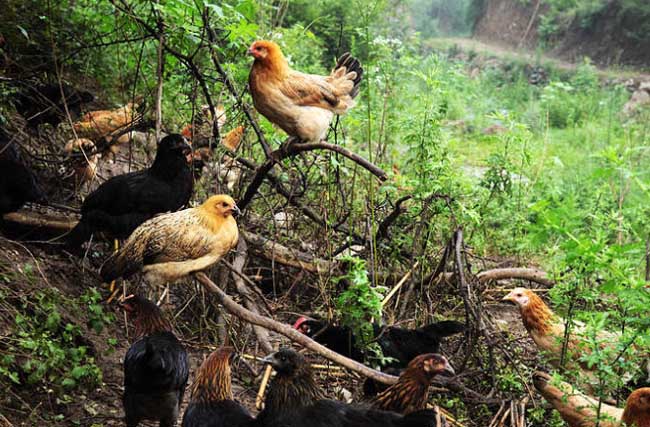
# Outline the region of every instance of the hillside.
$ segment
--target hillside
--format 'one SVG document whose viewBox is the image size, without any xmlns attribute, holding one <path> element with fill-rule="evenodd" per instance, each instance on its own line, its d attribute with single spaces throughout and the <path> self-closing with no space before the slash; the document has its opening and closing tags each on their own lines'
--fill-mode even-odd
<svg viewBox="0 0 650 427">
<path fill-rule="evenodd" d="M 569 2 L 537 0 L 523 2 L 516 0 L 487 0 L 480 3 L 480 9 L 475 22 L 473 36 L 479 40 L 501 44 L 513 48 L 543 49 L 553 55 L 570 62 L 579 62 L 585 57 L 589 57 L 600 66 L 617 66 L 647 69 L 650 65 L 650 55 L 647 48 L 649 42 L 647 26 L 650 9 L 642 2 L 620 0 L 588 2 Z"/>
</svg>

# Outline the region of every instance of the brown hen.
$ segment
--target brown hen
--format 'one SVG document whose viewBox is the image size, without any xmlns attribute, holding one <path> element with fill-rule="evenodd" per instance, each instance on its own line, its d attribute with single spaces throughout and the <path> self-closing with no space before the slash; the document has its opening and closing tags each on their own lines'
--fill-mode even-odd
<svg viewBox="0 0 650 427">
<path fill-rule="evenodd" d="M 134 231 L 120 250 L 107 259 L 100 271 L 103 280 L 109 282 L 120 277 L 127 278 L 140 270 L 144 272 L 145 278 L 151 285 L 161 285 L 178 280 L 192 273 L 206 269 L 216 263 L 237 244 L 239 234 L 236 222 L 232 215 L 240 211 L 232 198 L 226 195 L 217 195 L 209 198 L 201 206 L 158 216 L 146 221 Z"/>
<path fill-rule="evenodd" d="M 341 56 L 330 76 L 321 76 L 302 73 L 291 69 L 279 46 L 271 41 L 261 40 L 253 43 L 247 52 L 255 59 L 249 75 L 249 85 L 255 108 L 270 121 L 284 130 L 288 135 L 296 137 L 305 142 L 316 142 L 325 138 L 334 114 L 344 114 L 355 105 L 354 99 L 358 94 L 363 71 L 359 61 L 347 53 Z"/>
<path fill-rule="evenodd" d="M 82 116 L 79 121 L 74 123 L 73 127 L 78 136 L 96 140 L 106 136 L 115 131 L 126 126 L 134 121 L 139 115 L 136 111 L 138 104 L 132 102 L 113 110 L 101 110 L 89 112 Z"/>
<path fill-rule="evenodd" d="M 378 409 L 396 412 L 406 414 L 425 409 L 428 399 L 430 384 L 434 377 L 439 374 L 451 376 L 455 375 L 455 372 L 445 357 L 441 355 L 433 353 L 429 353 L 420 355 L 413 359 L 402 373 L 397 382 L 375 397 L 372 402 L 373 407 Z"/>
<path fill-rule="evenodd" d="M 535 292 L 524 288 L 515 288 L 502 299 L 512 302 L 519 307 L 524 326 L 537 346 L 549 357 L 549 361 L 556 366 L 559 366 L 566 334 L 565 320 L 556 315 Z M 570 363 L 566 366 L 580 369 L 584 375 L 593 380 L 593 368 L 578 360 L 587 350 L 583 344 L 582 336 L 585 332 L 585 324 L 573 320 L 566 348 L 566 358 Z M 620 334 L 608 331 L 600 331 L 597 336 L 603 349 L 620 341 Z"/>
<path fill-rule="evenodd" d="M 182 427 L 240 427 L 250 425 L 254 419 L 246 409 L 239 403 L 233 400 L 231 384 L 231 375 L 230 360 L 235 350 L 231 347 L 222 347 L 211 353 L 198 369 L 191 390 L 190 402 L 183 417 Z"/>
<path fill-rule="evenodd" d="M 600 403 L 600 412 L 598 411 L 599 405 L 598 400 L 581 392 L 566 382 L 560 382 L 557 386 L 550 384 L 551 376 L 542 372 L 535 372 L 533 376 L 533 382 L 536 389 L 560 414 L 563 420 L 571 427 L 618 427 L 624 425 L 628 427 L 650 427 L 650 388 L 637 389 L 629 395 L 624 410 L 604 403 Z"/>
</svg>

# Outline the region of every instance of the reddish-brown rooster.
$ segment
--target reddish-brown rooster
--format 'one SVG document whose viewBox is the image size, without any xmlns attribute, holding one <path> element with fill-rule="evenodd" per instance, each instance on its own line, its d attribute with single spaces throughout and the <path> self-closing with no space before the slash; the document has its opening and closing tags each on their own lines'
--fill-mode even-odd
<svg viewBox="0 0 650 427">
<path fill-rule="evenodd" d="M 398 382 L 394 384 L 375 397 L 372 402 L 373 407 L 378 409 L 396 412 L 406 414 L 425 409 L 428 399 L 428 395 L 431 382 L 436 375 L 441 375 L 454 376 L 455 372 L 445 357 L 438 354 L 431 353 L 418 356 L 412 360 L 404 371 L 400 376 Z"/>
<path fill-rule="evenodd" d="M 254 419 L 250 414 L 240 403 L 233 400 L 231 384 L 231 370 L 230 363 L 235 351 L 232 347 L 222 347 L 210 354 L 197 371 L 191 390 L 190 402 L 183 417 L 182 427 L 241 427 L 250 425 Z"/>
</svg>

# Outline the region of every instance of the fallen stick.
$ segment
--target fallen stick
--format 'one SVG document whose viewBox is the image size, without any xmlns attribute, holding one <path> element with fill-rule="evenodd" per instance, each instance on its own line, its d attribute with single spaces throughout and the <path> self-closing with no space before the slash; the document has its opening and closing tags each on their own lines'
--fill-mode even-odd
<svg viewBox="0 0 650 427">
<path fill-rule="evenodd" d="M 6 418 L 4 416 L 1 412 L 0 415 L 0 427 L 13 427 L 13 424 Z"/>
<path fill-rule="evenodd" d="M 194 275 L 199 282 L 203 284 L 207 291 L 215 294 L 223 306 L 232 314 L 248 322 L 276 332 L 285 336 L 291 340 L 324 357 L 355 372 L 379 382 L 386 384 L 394 384 L 398 378 L 370 368 L 360 363 L 339 354 L 319 344 L 305 335 L 295 330 L 291 327 L 283 324 L 272 319 L 252 312 L 240 305 L 231 298 L 203 273 L 199 272 Z"/>
<path fill-rule="evenodd" d="M 256 407 L 258 410 L 262 410 L 264 406 L 264 397 L 266 388 L 269 380 L 272 373 L 272 365 L 267 365 L 265 369 L 263 377 L 256 397 Z"/>
<path fill-rule="evenodd" d="M 291 249 L 274 241 L 257 234 L 242 230 L 241 229 L 240 234 L 251 246 L 251 251 L 258 255 L 281 264 L 305 270 L 312 273 L 328 273 L 337 270 L 340 265 L 338 262 L 315 258 L 302 252 Z"/>
<path fill-rule="evenodd" d="M 63 219 L 59 217 L 55 217 L 46 215 L 31 215 L 24 212 L 11 212 L 3 215 L 2 218 L 5 221 L 19 224 L 36 228 L 45 228 L 60 232 L 66 232 L 72 229 L 78 221 L 75 219 Z"/>
<path fill-rule="evenodd" d="M 511 279 L 520 279 L 527 280 L 549 286 L 553 285 L 553 281 L 549 279 L 547 273 L 541 270 L 529 268 L 500 268 L 483 271 L 477 274 L 477 277 L 480 283 L 484 283 L 491 280 L 498 281 L 496 280 Z"/>
<path fill-rule="evenodd" d="M 418 267 L 419 263 L 419 261 L 417 261 L 413 266 L 402 278 L 393 288 L 389 293 L 384 299 L 381 304 L 382 309 L 386 304 L 387 304 L 394 295 L 410 277 L 413 271 L 414 270 Z"/>
</svg>

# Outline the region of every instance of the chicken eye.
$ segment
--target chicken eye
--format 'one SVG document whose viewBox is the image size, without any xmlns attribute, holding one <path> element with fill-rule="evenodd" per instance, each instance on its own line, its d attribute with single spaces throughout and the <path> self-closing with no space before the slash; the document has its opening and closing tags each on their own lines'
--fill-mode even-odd
<svg viewBox="0 0 650 427">
<path fill-rule="evenodd" d="M 256 51 L 261 51 L 262 49 L 262 48 L 258 46 L 258 47 L 255 48 Z"/>
<path fill-rule="evenodd" d="M 228 207 L 228 204 L 225 202 L 223 202 L 222 205 L 224 207 Z"/>
</svg>

